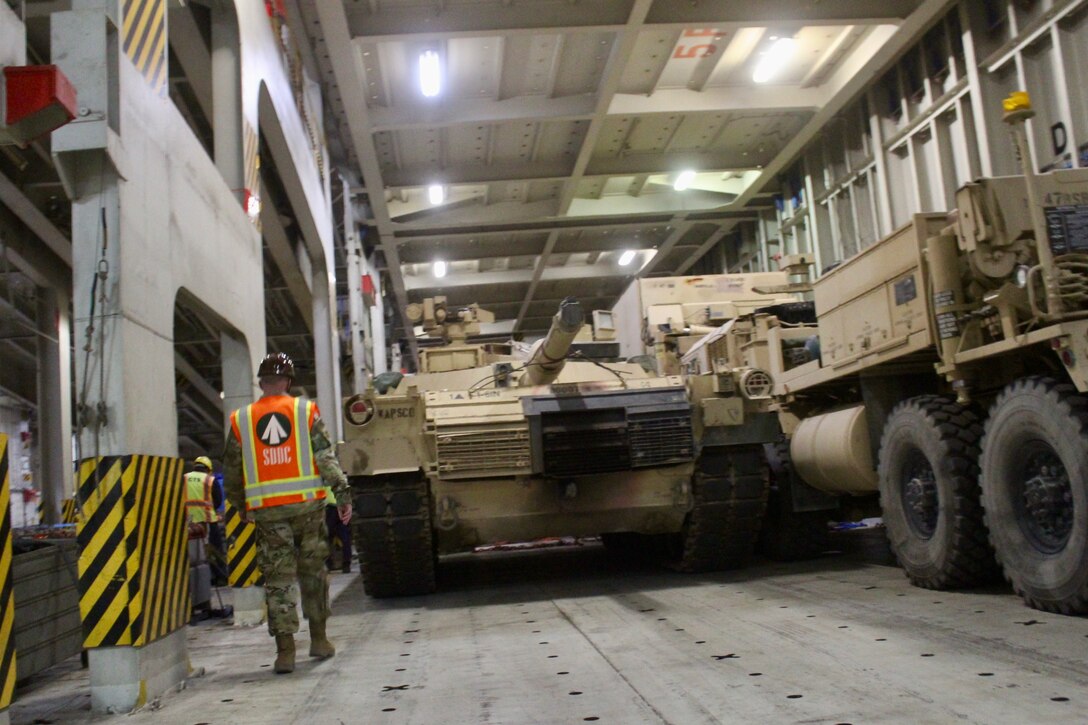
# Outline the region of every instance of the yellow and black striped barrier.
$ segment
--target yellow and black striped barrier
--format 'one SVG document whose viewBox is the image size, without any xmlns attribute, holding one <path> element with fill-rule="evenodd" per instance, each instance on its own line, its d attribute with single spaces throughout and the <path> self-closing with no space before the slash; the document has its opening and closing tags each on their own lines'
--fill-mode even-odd
<svg viewBox="0 0 1088 725">
<path fill-rule="evenodd" d="M 77 531 L 79 549 L 80 607 L 85 647 L 120 646 L 144 646 L 171 633 L 187 623 L 190 605 L 183 459 L 148 455 L 131 455 L 85 459 L 80 463 L 78 481 L 79 499 L 82 503 Z"/>
<path fill-rule="evenodd" d="M 63 500 L 62 509 L 61 523 L 66 524 L 74 524 L 78 522 L 79 511 L 74 497 Z"/>
<path fill-rule="evenodd" d="M 74 524 L 78 522 L 79 511 L 74 497 L 63 499 L 60 524 Z M 45 524 L 45 513 L 44 509 L 40 509 L 38 515 L 38 524 Z"/>
<path fill-rule="evenodd" d="M 14 554 L 11 534 L 10 497 L 7 443 L 7 435 L 0 434 L 0 712 L 9 706 L 12 700 L 16 677 L 16 658 L 14 638 L 14 613 L 15 609 L 13 589 L 12 572 Z"/>
<path fill-rule="evenodd" d="M 235 588 L 263 585 L 263 578 L 257 563 L 257 550 L 255 525 L 251 522 L 243 522 L 238 512 L 230 503 L 225 502 L 225 521 L 227 549 L 228 584 Z"/>
<path fill-rule="evenodd" d="M 123 0 L 123 50 L 147 82 L 161 97 L 166 95 L 168 69 L 166 57 L 167 27 L 166 27 L 165 0 Z"/>
</svg>

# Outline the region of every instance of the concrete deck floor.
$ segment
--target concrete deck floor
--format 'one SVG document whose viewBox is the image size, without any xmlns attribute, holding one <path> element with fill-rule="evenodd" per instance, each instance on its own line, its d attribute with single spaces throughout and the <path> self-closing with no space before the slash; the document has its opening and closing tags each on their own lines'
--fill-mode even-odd
<svg viewBox="0 0 1088 725">
<path fill-rule="evenodd" d="M 339 648 L 336 658 L 322 663 L 302 658 L 293 676 L 271 675 L 273 645 L 265 630 L 206 623 L 189 629 L 190 657 L 204 675 L 129 716 L 92 716 L 88 711 L 87 675 L 73 660 L 20 690 L 11 712 L 13 723 L 123 722 L 139 723 L 676 723 L 754 722 L 857 723 L 892 722 L 1065 723 L 1085 720 L 1088 701 L 1088 619 L 1058 616 L 1029 609 L 1005 587 L 961 593 L 928 591 L 911 587 L 899 570 L 840 556 L 791 565 L 762 563 L 740 572 L 695 576 L 664 572 L 650 564 L 615 560 L 598 546 L 453 558 L 442 565 L 442 591 L 432 597 L 375 601 L 364 596 L 358 575 L 334 575 L 335 606 L 329 633 Z M 307 645 L 305 634 L 299 636 L 302 656 Z"/>
</svg>

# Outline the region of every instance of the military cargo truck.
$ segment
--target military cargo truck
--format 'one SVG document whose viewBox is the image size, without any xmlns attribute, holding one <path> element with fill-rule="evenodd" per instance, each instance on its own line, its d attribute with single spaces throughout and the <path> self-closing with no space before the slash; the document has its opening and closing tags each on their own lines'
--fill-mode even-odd
<svg viewBox="0 0 1088 725">
<path fill-rule="evenodd" d="M 571 345 L 584 321 L 580 306 L 573 299 L 563 302 L 546 337 L 534 345 L 527 360 L 518 360 L 507 345 L 475 345 L 466 341 L 490 315 L 475 306 L 457 311 L 436 297 L 410 309 L 408 315 L 443 345 L 421 349 L 418 375 L 377 379 L 371 390 L 344 400 L 345 439 L 340 456 L 354 489 L 354 532 L 367 593 L 376 597 L 426 593 L 434 589 L 437 557 L 491 543 L 561 535 L 597 535 L 623 543 L 633 534 L 658 538 L 681 570 L 707 570 L 741 565 L 750 553 L 766 501 L 767 483 L 758 447 L 739 455 L 696 443 L 717 420 L 693 415 L 687 391 L 679 375 L 659 376 L 636 364 L 567 359 Z"/>
<path fill-rule="evenodd" d="M 1018 593 L 1033 607 L 1063 613 L 1088 612 L 1088 314 L 1088 169 L 1034 175 L 1022 123 L 1033 113 L 1024 93 L 1006 101 L 1006 113 L 1024 168 L 1024 176 L 985 179 L 965 185 L 956 195 L 957 210 L 950 215 L 924 214 L 814 282 L 815 324 L 775 325 L 766 331 L 772 353 L 769 365 L 794 468 L 809 485 L 832 494 L 859 495 L 877 492 L 891 546 L 913 584 L 938 589 L 988 582 L 999 566 Z"/>
</svg>

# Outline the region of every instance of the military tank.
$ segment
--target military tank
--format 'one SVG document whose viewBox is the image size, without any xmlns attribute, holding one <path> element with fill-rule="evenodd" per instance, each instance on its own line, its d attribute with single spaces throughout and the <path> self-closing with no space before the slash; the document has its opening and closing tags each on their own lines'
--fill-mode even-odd
<svg viewBox="0 0 1088 725">
<path fill-rule="evenodd" d="M 750 555 L 766 503 L 768 483 L 758 446 L 746 452 L 701 445 L 709 419 L 694 415 L 690 397 L 681 376 L 659 376 L 633 363 L 600 363 L 571 355 L 571 346 L 585 322 L 580 304 L 571 298 L 561 303 L 546 337 L 532 346 L 526 360 L 514 355 L 509 345 L 468 344 L 468 338 L 494 317 L 476 305 L 455 311 L 440 296 L 409 307 L 408 316 L 441 344 L 420 350 L 418 375 L 379 376 L 366 392 L 344 399 L 345 439 L 340 456 L 353 488 L 355 515 L 353 528 L 367 594 L 377 597 L 423 594 L 435 590 L 437 557 L 497 542 L 534 540 L 545 536 L 601 536 L 608 542 L 640 540 L 663 543 L 676 569 L 701 571 L 740 566 Z"/>
</svg>

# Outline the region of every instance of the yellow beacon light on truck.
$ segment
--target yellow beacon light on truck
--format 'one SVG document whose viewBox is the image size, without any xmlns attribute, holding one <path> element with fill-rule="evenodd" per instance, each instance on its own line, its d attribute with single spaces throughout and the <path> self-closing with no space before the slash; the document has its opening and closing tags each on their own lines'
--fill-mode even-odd
<svg viewBox="0 0 1088 725">
<path fill-rule="evenodd" d="M 1014 91 L 1007 98 L 1003 100 L 1003 107 L 1006 112 L 1011 112 L 1028 110 L 1032 109 L 1031 99 L 1028 93 L 1024 91 Z"/>
</svg>

